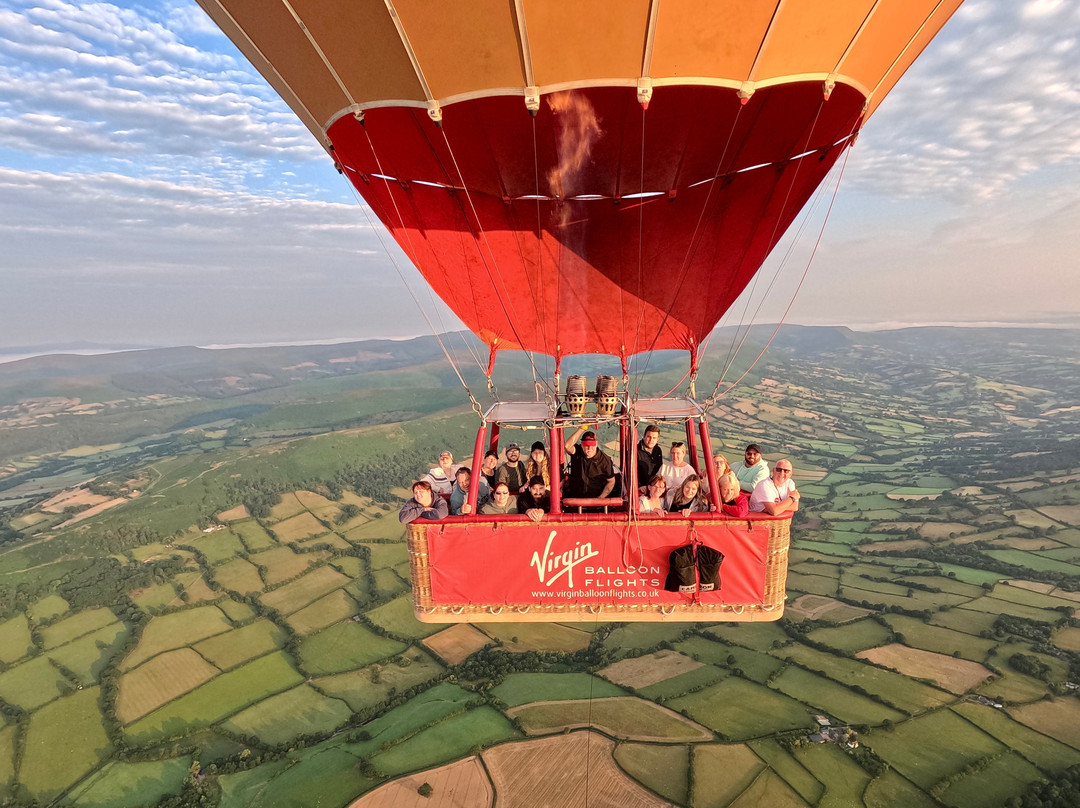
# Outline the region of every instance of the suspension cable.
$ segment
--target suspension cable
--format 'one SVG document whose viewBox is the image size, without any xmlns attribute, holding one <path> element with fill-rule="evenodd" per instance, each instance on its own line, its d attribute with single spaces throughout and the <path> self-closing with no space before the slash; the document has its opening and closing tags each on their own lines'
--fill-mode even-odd
<svg viewBox="0 0 1080 808">
<path fill-rule="evenodd" d="M 795 290 L 780 319 L 766 343 L 750 365 L 739 377 L 721 392 L 720 388 L 724 379 L 719 380 L 713 392 L 701 406 L 705 413 L 721 398 L 733 389 L 746 377 L 768 349 L 783 325 L 802 288 L 821 243 L 827 223 L 831 215 L 850 153 L 850 148 L 845 149 L 844 157 L 831 199 L 812 251 Z"/>
</svg>

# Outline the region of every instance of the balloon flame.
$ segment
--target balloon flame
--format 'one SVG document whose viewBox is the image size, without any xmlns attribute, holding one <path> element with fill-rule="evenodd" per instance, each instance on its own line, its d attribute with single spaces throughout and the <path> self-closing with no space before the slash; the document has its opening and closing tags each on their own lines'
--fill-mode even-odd
<svg viewBox="0 0 1080 808">
<path fill-rule="evenodd" d="M 589 163 L 593 146 L 602 134 L 599 120 L 591 103 L 584 95 L 569 90 L 548 96 L 548 103 L 555 117 L 556 127 L 556 145 L 558 156 L 558 165 L 549 171 L 547 178 L 552 195 L 563 198 L 583 189 L 574 189 L 575 181 Z"/>
</svg>

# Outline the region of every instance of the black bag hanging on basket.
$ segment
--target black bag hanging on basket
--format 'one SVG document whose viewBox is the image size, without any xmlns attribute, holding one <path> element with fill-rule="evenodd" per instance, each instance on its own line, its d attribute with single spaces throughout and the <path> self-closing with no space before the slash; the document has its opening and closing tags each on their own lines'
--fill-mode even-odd
<svg viewBox="0 0 1080 808">
<path fill-rule="evenodd" d="M 669 556 L 669 571 L 666 579 L 665 590 L 687 594 L 693 593 L 718 591 L 721 587 L 719 569 L 724 557 L 722 552 L 703 544 L 693 542 L 674 549 Z"/>
<path fill-rule="evenodd" d="M 694 555 L 694 549 L 692 544 L 687 544 L 672 551 L 669 556 L 669 571 L 666 579 L 665 590 L 674 592 L 693 593 L 697 591 L 696 565 Z"/>
<path fill-rule="evenodd" d="M 719 569 L 724 557 L 723 553 L 711 547 L 702 544 L 697 547 L 697 563 L 699 590 L 703 592 L 710 591 L 718 591 L 721 587 L 721 580 L 719 574 Z"/>
</svg>

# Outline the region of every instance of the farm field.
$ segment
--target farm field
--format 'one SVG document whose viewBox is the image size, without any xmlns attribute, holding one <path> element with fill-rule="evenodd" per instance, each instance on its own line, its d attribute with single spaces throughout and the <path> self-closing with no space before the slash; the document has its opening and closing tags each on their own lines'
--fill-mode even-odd
<svg viewBox="0 0 1080 808">
<path fill-rule="evenodd" d="M 1069 521 L 1080 500 L 1080 468 L 1064 435 L 1080 434 L 1080 383 L 1067 330 L 1042 343 L 1037 330 L 983 331 L 947 329 L 865 333 L 808 329 L 763 360 L 717 407 L 713 438 L 733 460 L 751 440 L 768 444 L 770 462 L 791 455 L 805 500 L 792 530 L 787 610 L 776 623 L 421 624 L 413 616 L 406 545 L 396 516 L 404 480 L 426 469 L 444 447 L 467 459 L 475 434 L 475 416 L 443 381 L 448 374 L 425 344 L 422 363 L 356 373 L 329 359 L 363 352 L 336 348 L 311 362 L 288 359 L 289 372 L 239 396 L 168 395 L 122 416 L 136 430 L 145 415 L 153 426 L 148 446 L 102 434 L 0 460 L 0 486 L 79 475 L 107 501 L 141 491 L 124 504 L 63 527 L 64 515 L 43 510 L 48 496 L 0 496 L 0 696 L 8 705 L 0 729 L 0 800 L 123 808 L 166 800 L 215 808 L 455 805 L 451 788 L 513 804 L 588 804 L 830 808 L 991 808 L 1080 761 L 1080 702 L 1065 685 L 1079 668 L 1080 530 Z M 66 440 L 58 429 L 6 431 L 0 422 L 0 455 L 31 439 Z M 65 430 L 108 433 L 117 427 L 98 415 L 63 415 Z M 139 383 L 190 384 L 171 370 Z M 413 342 L 378 344 L 371 354 L 390 357 Z M 508 358 L 528 397 L 531 369 Z M 671 364 L 656 372 L 669 389 L 682 373 Z M 101 401 L 134 401 L 123 388 L 110 386 Z M 0 364 L 0 396 L 15 394 Z M 218 376 L 190 370 L 200 385 Z M 248 369 L 225 374 L 248 383 Z"/>
</svg>

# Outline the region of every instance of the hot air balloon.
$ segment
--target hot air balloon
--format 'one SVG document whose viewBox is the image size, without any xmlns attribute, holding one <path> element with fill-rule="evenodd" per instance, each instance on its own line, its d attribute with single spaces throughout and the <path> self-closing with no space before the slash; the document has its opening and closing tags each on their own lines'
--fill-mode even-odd
<svg viewBox="0 0 1080 808">
<path fill-rule="evenodd" d="M 602 353 L 618 358 L 625 378 L 630 356 L 663 348 L 689 351 L 691 376 L 696 373 L 701 345 L 896 81 L 957 8 L 962 0 L 582 0 L 572 3 L 542 0 L 198 0 L 316 136 L 437 294 L 490 349 L 489 374 L 501 349 L 534 351 L 554 357 L 556 390 L 564 356 Z M 788 519 L 728 522 L 703 514 L 642 529 L 634 496 L 624 495 L 609 514 L 564 515 L 558 485 L 562 428 L 597 416 L 618 424 L 625 491 L 635 491 L 633 450 L 640 420 L 679 422 L 711 457 L 704 411 L 692 398 L 638 400 L 624 393 L 609 407 L 610 384 L 591 395 L 576 387 L 545 404 L 501 403 L 482 413 L 474 468 L 505 426 L 546 428 L 552 449 L 553 513 L 540 527 L 506 518 L 412 526 L 414 587 L 420 619 L 776 619 L 782 613 Z M 718 549 L 725 557 L 721 588 L 685 595 L 661 591 L 670 553 L 685 545 Z M 596 415 L 566 405 L 575 397 L 598 402 Z M 490 558 L 500 558 L 500 569 L 477 573 Z M 475 506 L 477 474 L 469 498 Z"/>
</svg>

